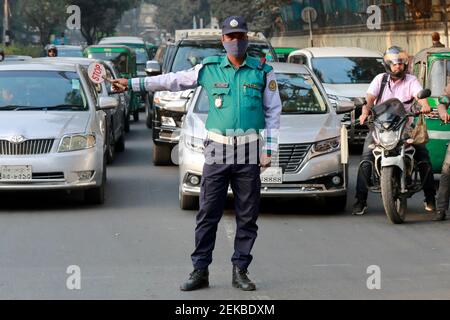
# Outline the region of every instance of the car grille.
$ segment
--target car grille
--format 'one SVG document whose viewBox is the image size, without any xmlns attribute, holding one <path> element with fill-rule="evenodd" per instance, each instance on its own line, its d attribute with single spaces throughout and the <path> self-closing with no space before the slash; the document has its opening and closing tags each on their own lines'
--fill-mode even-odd
<svg viewBox="0 0 450 320">
<path fill-rule="evenodd" d="M 295 173 L 299 168 L 303 162 L 311 147 L 311 144 L 279 144 L 279 152 L 278 157 L 279 165 L 283 170 L 284 173 Z"/>
<path fill-rule="evenodd" d="M 32 175 L 32 179 L 35 180 L 55 180 L 60 179 L 58 180 L 64 179 L 64 173 L 62 172 L 47 172 L 45 173 L 33 173 Z"/>
<path fill-rule="evenodd" d="M 27 140 L 20 143 L 13 143 L 9 141 L 5 140 L 0 140 L 0 155 L 28 155 L 45 154 L 49 153 L 54 143 L 54 139 L 35 139 L 33 140 Z"/>
</svg>

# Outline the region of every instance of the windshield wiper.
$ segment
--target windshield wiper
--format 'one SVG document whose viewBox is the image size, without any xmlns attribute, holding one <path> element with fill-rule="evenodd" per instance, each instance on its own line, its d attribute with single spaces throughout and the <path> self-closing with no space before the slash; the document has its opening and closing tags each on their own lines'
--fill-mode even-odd
<svg viewBox="0 0 450 320">
<path fill-rule="evenodd" d="M 31 108 L 28 106 L 12 105 L 3 105 L 5 106 L 0 106 L 0 110 L 16 110 L 24 108 Z"/>
<path fill-rule="evenodd" d="M 42 107 L 42 109 L 63 110 L 84 110 L 84 107 L 80 105 L 68 104 L 58 104 L 60 105 L 56 105 L 50 106 Z"/>
</svg>

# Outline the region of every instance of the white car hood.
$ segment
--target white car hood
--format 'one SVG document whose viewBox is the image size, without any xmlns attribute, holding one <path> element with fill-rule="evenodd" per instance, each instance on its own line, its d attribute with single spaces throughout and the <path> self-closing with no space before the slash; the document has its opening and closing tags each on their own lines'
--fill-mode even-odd
<svg viewBox="0 0 450 320">
<path fill-rule="evenodd" d="M 323 84 L 327 94 L 329 95 L 333 95 L 352 98 L 359 97 L 365 97 L 368 89 L 369 88 L 369 84 Z"/>
<path fill-rule="evenodd" d="M 326 113 L 328 114 L 308 115 L 281 115 L 281 125 L 279 141 L 280 144 L 288 144 L 311 143 L 339 136 L 340 132 L 340 121 L 334 113 Z M 206 133 L 205 124 L 207 116 L 206 114 L 195 114 L 191 113 L 186 119 L 186 123 L 183 130 L 185 130 L 184 134 L 198 138 L 205 139 L 206 137 Z"/>
<path fill-rule="evenodd" d="M 335 137 L 339 135 L 340 129 L 339 125 L 340 123 L 337 117 L 334 113 L 326 113 L 328 114 L 306 115 L 290 115 L 286 114 L 281 116 L 280 134 L 279 141 L 280 144 L 311 143 Z"/>
<path fill-rule="evenodd" d="M 90 115 L 89 112 L 42 111 L 0 111 L 0 137 L 4 138 L 8 138 L 15 135 L 23 135 L 26 139 L 39 138 L 58 138 L 65 134 L 76 133 L 84 133 L 86 129 Z"/>
</svg>

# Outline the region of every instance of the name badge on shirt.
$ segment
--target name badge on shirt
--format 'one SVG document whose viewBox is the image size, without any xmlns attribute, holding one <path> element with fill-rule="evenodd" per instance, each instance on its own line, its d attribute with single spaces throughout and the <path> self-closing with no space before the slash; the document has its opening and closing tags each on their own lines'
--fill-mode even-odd
<svg viewBox="0 0 450 320">
<path fill-rule="evenodd" d="M 219 96 L 220 97 L 216 97 L 215 102 L 215 107 L 217 108 L 221 108 L 223 103 L 223 101 L 221 97 Z"/>
<path fill-rule="evenodd" d="M 229 84 L 227 83 L 214 83 L 214 87 L 217 88 L 228 88 L 229 86 Z"/>
</svg>

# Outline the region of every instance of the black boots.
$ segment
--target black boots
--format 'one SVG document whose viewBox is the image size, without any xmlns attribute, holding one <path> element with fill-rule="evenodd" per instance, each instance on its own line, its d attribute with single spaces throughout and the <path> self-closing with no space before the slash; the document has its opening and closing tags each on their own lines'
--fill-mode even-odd
<svg viewBox="0 0 450 320">
<path fill-rule="evenodd" d="M 190 275 L 188 280 L 180 286 L 180 291 L 190 291 L 208 287 L 209 285 L 209 274 L 208 269 L 195 269 Z M 238 288 L 245 291 L 252 291 L 256 289 L 255 285 L 247 276 L 248 271 L 245 269 L 241 269 L 234 265 L 232 275 L 232 283 L 233 287 Z"/>
<path fill-rule="evenodd" d="M 209 274 L 208 269 L 195 269 L 190 275 L 189 279 L 184 283 L 180 286 L 180 290 L 185 291 L 190 291 L 198 289 L 205 288 L 209 286 Z"/>
<path fill-rule="evenodd" d="M 252 291 L 256 289 L 255 285 L 247 276 L 248 271 L 245 269 L 240 269 L 235 265 L 233 265 L 232 279 L 232 283 L 233 287 L 238 288 L 245 291 Z"/>
</svg>

